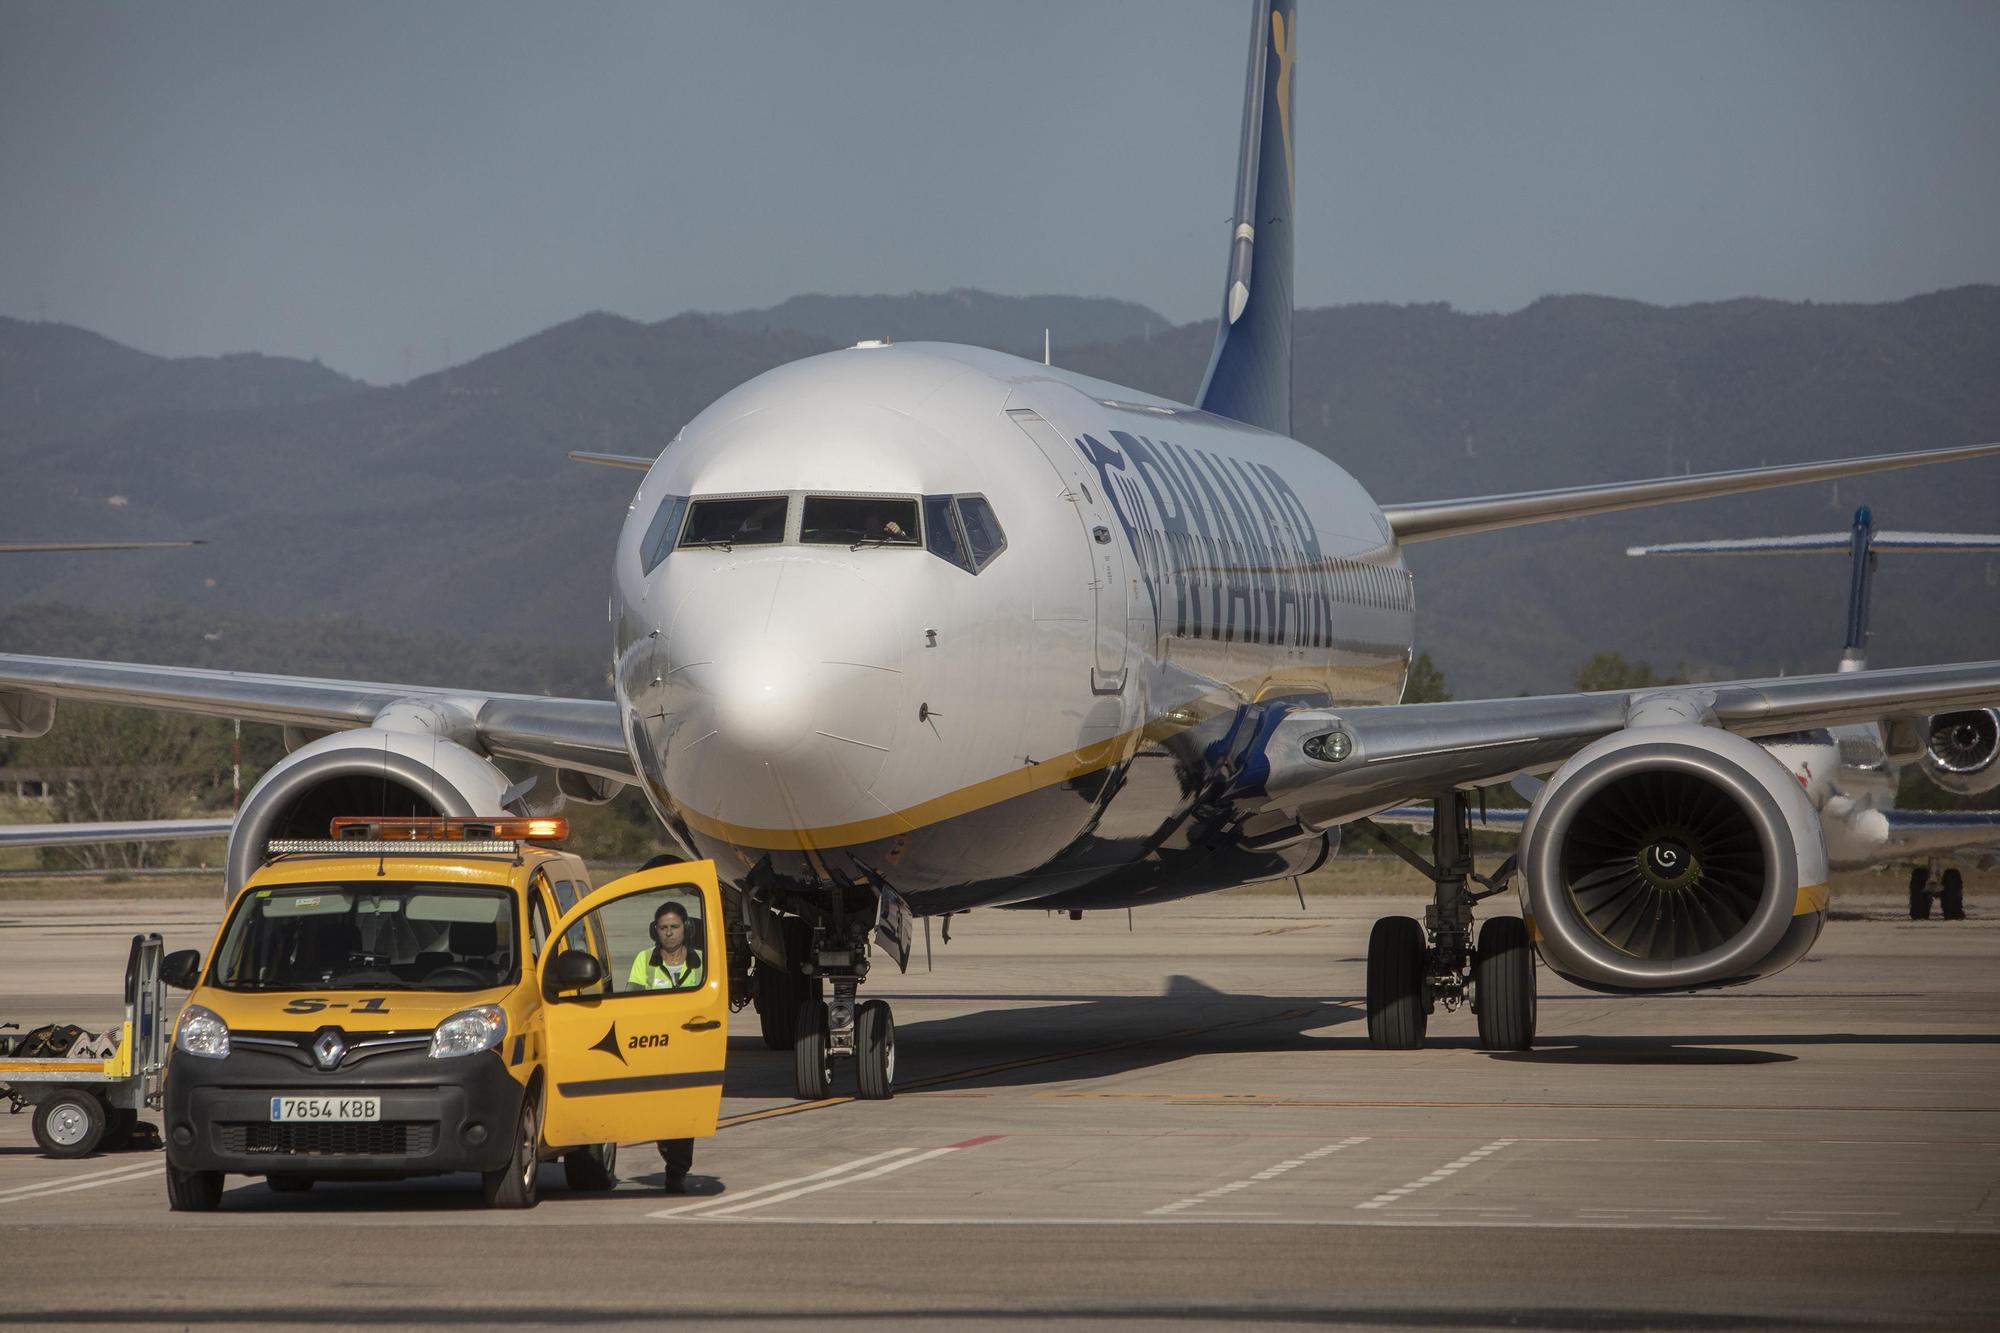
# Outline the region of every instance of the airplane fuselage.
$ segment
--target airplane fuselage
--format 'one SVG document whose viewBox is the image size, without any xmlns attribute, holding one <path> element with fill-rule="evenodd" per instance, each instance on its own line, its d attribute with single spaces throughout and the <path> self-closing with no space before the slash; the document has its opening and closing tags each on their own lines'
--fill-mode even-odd
<svg viewBox="0 0 2000 1333">
<path fill-rule="evenodd" d="M 919 344 L 859 347 L 782 366 L 736 388 L 690 422 L 645 476 L 618 541 L 612 608 L 615 686 L 636 771 L 657 812 L 685 846 L 746 883 L 764 877 L 792 887 L 863 881 L 895 888 L 921 913 L 1026 901 L 1093 906 L 1155 899 L 1293 871 L 1323 843 L 1276 855 L 1243 853 L 1227 830 L 1201 827 L 1202 801 L 1252 747 L 1264 703 L 1382 704 L 1399 700 L 1412 651 L 1413 584 L 1379 506 L 1334 462 L 1295 441 L 1100 381 L 979 348 Z M 885 514 L 923 514 L 923 532 L 887 540 L 828 541 L 801 509 L 812 496 L 879 502 Z M 722 497 L 784 499 L 750 540 L 692 546 L 688 504 Z M 948 497 L 983 498 L 998 532 L 978 532 L 970 506 L 952 526 Z"/>
</svg>

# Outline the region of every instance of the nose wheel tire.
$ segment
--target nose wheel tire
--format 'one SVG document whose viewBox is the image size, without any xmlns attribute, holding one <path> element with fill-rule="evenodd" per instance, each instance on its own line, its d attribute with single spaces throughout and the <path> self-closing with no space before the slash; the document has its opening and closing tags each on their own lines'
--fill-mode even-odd
<svg viewBox="0 0 2000 1333">
<path fill-rule="evenodd" d="M 1426 941 L 1423 925 L 1409 917 L 1384 917 L 1375 922 L 1368 944 L 1366 1002 L 1367 1028 L 1371 1046 L 1379 1050 L 1420 1049 L 1425 1039 L 1429 1009 L 1426 981 Z"/>
<path fill-rule="evenodd" d="M 505 1166 L 482 1174 L 482 1192 L 487 1206 L 500 1209 L 531 1209 L 539 1202 L 538 1185 L 540 1133 L 540 1092 L 532 1089 L 524 1099 L 516 1132 L 513 1152 Z"/>
<path fill-rule="evenodd" d="M 797 1015 L 793 1048 L 795 1071 L 795 1091 L 798 1099 L 808 1101 L 824 1099 L 830 1091 L 832 1079 L 832 1064 L 828 1040 L 828 1020 L 824 1004 L 815 998 L 801 1005 Z"/>
<path fill-rule="evenodd" d="M 1965 920 L 1962 874 L 1956 867 L 1943 872 L 1939 902 L 1943 920 Z"/>
<path fill-rule="evenodd" d="M 55 1158 L 76 1158 L 85 1156 L 96 1150 L 106 1130 L 107 1116 L 105 1105 L 92 1093 L 73 1089 L 64 1089 L 38 1104 L 34 1113 L 31 1126 L 34 1139 L 45 1154 Z"/>
<path fill-rule="evenodd" d="M 856 1016 L 857 1078 L 860 1098 L 871 1100 L 882 1100 L 892 1097 L 895 1069 L 895 1035 L 891 1009 L 886 1001 L 870 1000 L 859 1005 Z"/>
<path fill-rule="evenodd" d="M 1921 866 L 1912 869 L 1909 884 L 1909 917 L 1913 920 L 1926 920 L 1930 917 L 1932 900 L 1928 889 L 1929 873 L 1928 868 Z"/>
<path fill-rule="evenodd" d="M 1474 958 L 1474 1004 L 1482 1049 L 1493 1051 L 1519 1051 L 1531 1048 L 1535 1034 L 1536 1000 L 1533 947 L 1524 922 L 1517 917 L 1493 917 L 1482 923 Z"/>
<path fill-rule="evenodd" d="M 773 1050 L 791 1050 L 796 1039 L 798 1018 L 802 1004 L 820 998 L 821 988 L 818 978 L 809 978 L 799 973 L 764 965 L 761 960 L 753 976 L 753 994 L 763 1040 L 767 1048 Z"/>
<path fill-rule="evenodd" d="M 166 1185 L 170 1210 L 178 1212 L 213 1212 L 219 1205 L 223 1190 L 224 1176 L 221 1171 L 181 1171 L 168 1163 L 166 1170 Z"/>
</svg>

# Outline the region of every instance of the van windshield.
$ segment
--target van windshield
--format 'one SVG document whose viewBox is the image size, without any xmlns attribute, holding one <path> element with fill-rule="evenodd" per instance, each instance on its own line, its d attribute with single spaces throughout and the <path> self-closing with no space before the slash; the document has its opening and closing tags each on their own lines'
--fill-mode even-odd
<svg viewBox="0 0 2000 1333">
<path fill-rule="evenodd" d="M 364 882 L 290 885 L 250 891 L 239 900 L 209 972 L 210 983 L 226 990 L 369 989 L 477 990 L 512 984 L 520 978 L 513 896 L 509 891 L 436 884 L 369 880 Z"/>
</svg>

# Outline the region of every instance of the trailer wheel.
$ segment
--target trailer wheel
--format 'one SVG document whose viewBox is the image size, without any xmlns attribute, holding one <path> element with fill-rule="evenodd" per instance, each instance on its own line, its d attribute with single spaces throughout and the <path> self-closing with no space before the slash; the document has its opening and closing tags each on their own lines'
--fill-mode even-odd
<svg viewBox="0 0 2000 1333">
<path fill-rule="evenodd" d="M 63 1089 L 37 1105 L 32 1122 L 33 1137 L 46 1155 L 57 1158 L 74 1158 L 86 1156 L 95 1150 L 103 1136 L 107 1119 L 105 1107 L 94 1094 L 76 1089 Z"/>
</svg>

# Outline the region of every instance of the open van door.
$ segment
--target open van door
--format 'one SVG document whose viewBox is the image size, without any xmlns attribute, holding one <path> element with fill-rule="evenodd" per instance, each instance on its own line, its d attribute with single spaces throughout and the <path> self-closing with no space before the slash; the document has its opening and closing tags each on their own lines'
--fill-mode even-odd
<svg viewBox="0 0 2000 1333">
<path fill-rule="evenodd" d="M 539 966 L 546 1040 L 545 1141 L 550 1147 L 710 1136 L 716 1131 L 725 1061 L 729 1004 L 722 906 L 712 862 L 693 862 L 651 869 L 616 879 L 583 897 L 554 927 Z M 681 966 L 662 961 L 661 940 L 682 943 L 687 955 Z M 676 941 L 671 927 L 678 917 L 682 932 Z"/>
</svg>

